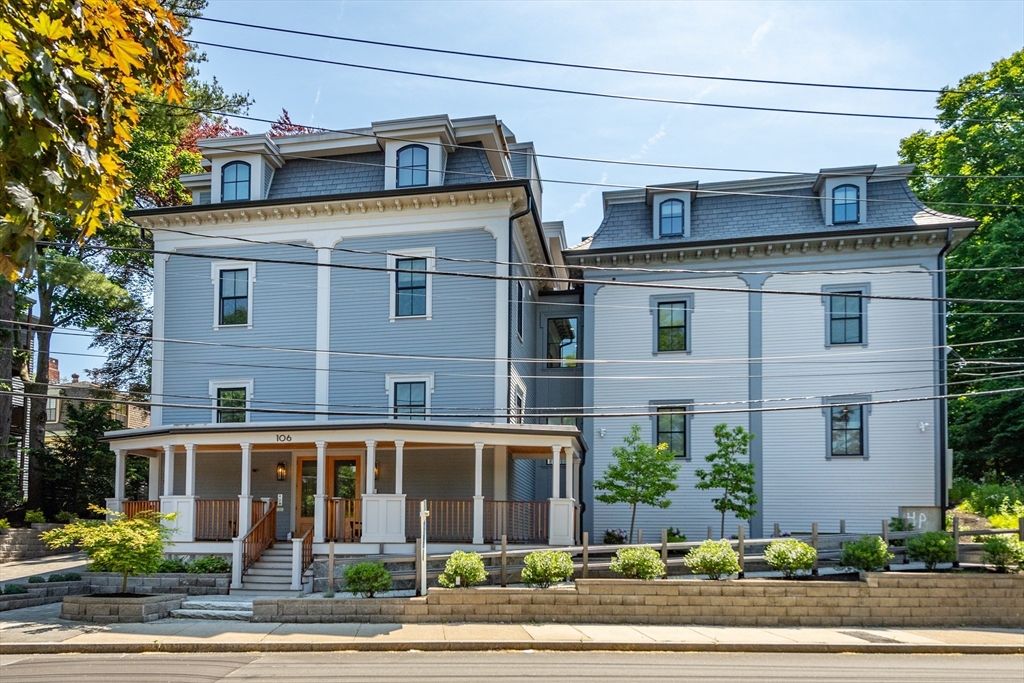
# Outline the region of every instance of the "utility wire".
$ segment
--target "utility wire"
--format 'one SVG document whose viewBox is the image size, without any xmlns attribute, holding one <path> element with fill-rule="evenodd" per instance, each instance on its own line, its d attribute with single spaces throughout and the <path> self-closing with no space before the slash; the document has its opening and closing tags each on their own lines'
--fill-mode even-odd
<svg viewBox="0 0 1024 683">
<path fill-rule="evenodd" d="M 860 118 L 906 120 L 936 122 L 936 116 L 903 115 L 789 108 L 689 101 L 578 90 L 470 78 L 332 60 L 239 46 L 187 39 L 192 44 L 247 53 L 364 70 L 456 82 L 500 87 L 531 91 L 630 101 L 737 110 Z M 960 118 L 954 120 L 972 123 L 1019 123 L 1011 119 Z"/>
</svg>

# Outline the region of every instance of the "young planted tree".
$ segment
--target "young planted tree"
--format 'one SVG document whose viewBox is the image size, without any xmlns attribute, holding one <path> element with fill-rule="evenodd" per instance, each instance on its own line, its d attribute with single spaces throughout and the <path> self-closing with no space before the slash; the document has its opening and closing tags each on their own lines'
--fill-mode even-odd
<svg viewBox="0 0 1024 683">
<path fill-rule="evenodd" d="M 659 508 L 667 508 L 672 504 L 667 494 L 677 489 L 676 479 L 680 466 L 674 462 L 675 454 L 665 443 L 655 445 L 648 443 L 642 438 L 640 425 L 633 423 L 630 433 L 622 439 L 626 445 L 613 448 L 614 463 L 609 465 L 602 479 L 593 483 L 596 490 L 605 492 L 594 496 L 597 500 L 608 504 L 625 503 L 631 506 L 631 518 L 629 534 L 629 543 L 633 541 L 637 504 L 643 504 Z"/>
<path fill-rule="evenodd" d="M 739 458 L 747 455 L 750 442 L 757 436 L 747 431 L 739 425 L 730 431 L 727 424 L 723 423 L 713 427 L 717 450 L 705 457 L 711 470 L 698 469 L 694 471 L 699 480 L 695 487 L 702 490 L 721 489 L 723 493 L 717 498 L 713 498 L 714 509 L 721 513 L 720 537 L 725 538 L 725 517 L 727 512 L 731 512 L 740 519 L 748 520 L 754 516 L 757 497 L 754 493 L 754 464 L 747 462 L 742 462 Z"/>
</svg>

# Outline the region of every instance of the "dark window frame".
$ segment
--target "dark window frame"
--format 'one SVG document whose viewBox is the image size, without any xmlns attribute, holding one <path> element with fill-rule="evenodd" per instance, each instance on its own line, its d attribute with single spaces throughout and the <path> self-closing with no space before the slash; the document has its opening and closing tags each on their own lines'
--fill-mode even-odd
<svg viewBox="0 0 1024 683">
<path fill-rule="evenodd" d="M 659 237 L 681 237 L 685 235 L 685 203 L 682 199 L 674 198 L 662 200 L 659 205 L 659 216 L 658 225 Z M 668 233 L 665 229 L 666 220 L 673 221 L 678 218 L 678 232 L 673 231 Z M 667 216 L 665 211 L 667 206 L 678 206 L 679 212 L 678 216 L 675 215 Z"/>
<path fill-rule="evenodd" d="M 665 411 L 669 409 L 682 410 L 682 435 L 683 443 L 682 456 L 677 453 L 676 460 L 687 461 L 692 460 L 691 440 L 692 430 L 691 421 L 693 417 L 692 405 L 694 400 L 688 399 L 681 400 L 664 400 L 650 401 L 648 405 L 652 407 L 651 416 L 652 440 L 655 446 L 662 442 L 661 437 L 662 432 L 660 423 Z M 669 441 L 670 449 L 673 445 Z"/>
<path fill-rule="evenodd" d="M 429 151 L 426 146 L 418 144 L 411 144 L 400 148 L 396 154 L 396 188 L 419 187 L 429 186 Z M 424 159 L 422 164 L 416 163 L 415 156 L 416 151 L 423 151 Z M 410 182 L 402 183 L 402 173 L 407 171 L 410 177 Z M 409 163 L 403 163 L 402 156 L 407 153 L 412 156 Z M 416 182 L 420 173 L 422 173 L 422 182 Z"/>
<path fill-rule="evenodd" d="M 217 423 L 244 423 L 249 421 L 248 411 L 249 403 L 249 391 L 247 386 L 217 386 L 215 390 L 215 410 Z M 227 392 L 239 392 L 243 393 L 241 399 L 237 397 L 228 397 L 223 394 Z M 224 419 L 235 415 L 240 415 L 242 419 Z M 240 399 L 241 403 L 237 404 Z"/>
<path fill-rule="evenodd" d="M 578 367 L 579 349 L 579 316 L 561 316 L 551 315 L 545 319 L 543 327 L 546 363 L 544 369 L 574 369 Z M 552 352 L 553 345 L 551 333 L 551 324 L 562 320 L 574 321 L 570 324 L 573 335 L 570 343 L 562 343 L 558 345 L 559 355 L 553 357 Z M 574 359 L 568 360 L 561 354 L 562 350 L 571 345 L 576 349 L 576 355 Z"/>
<path fill-rule="evenodd" d="M 822 295 L 821 300 L 824 311 L 824 347 L 829 348 L 834 346 L 844 348 L 855 346 L 867 347 L 869 342 L 868 311 L 870 301 L 871 287 L 870 283 L 860 283 L 832 284 L 821 286 Z M 859 340 L 849 340 L 845 335 L 846 321 L 858 319 Z M 836 315 L 833 306 L 839 302 L 843 302 L 844 306 L 851 301 L 857 301 L 858 312 L 840 311 L 841 315 Z M 835 322 L 843 322 L 842 328 L 844 332 L 843 336 L 834 335 Z M 856 294 L 856 297 L 842 296 L 844 294 Z"/>
<path fill-rule="evenodd" d="M 249 325 L 251 321 L 250 282 L 251 275 L 250 268 L 246 267 L 235 268 L 231 267 L 219 268 L 218 275 L 218 326 L 234 326 Z M 225 303 L 230 301 L 234 303 L 243 299 L 245 303 L 245 320 L 241 322 L 225 322 Z M 237 273 L 245 273 L 244 290 L 244 295 L 237 294 L 237 279 L 232 279 L 233 295 L 225 296 L 225 274 L 233 275 Z M 235 307 L 231 314 L 236 313 L 239 309 Z"/>
<path fill-rule="evenodd" d="M 407 257 L 397 256 L 395 260 L 395 271 L 394 276 L 395 288 L 394 317 L 398 318 L 419 317 L 426 317 L 428 313 L 428 288 L 429 266 L 428 257 L 411 256 Z M 418 275 L 422 277 L 422 283 L 407 284 L 403 285 L 401 275 L 404 271 L 414 276 Z M 402 313 L 402 307 L 403 297 L 408 297 L 409 304 L 411 312 Z M 417 268 L 403 268 L 404 263 L 422 262 L 422 270 Z M 422 305 L 422 312 L 418 311 L 415 305 L 419 301 Z M 415 280 L 411 276 L 410 281 Z"/>
<path fill-rule="evenodd" d="M 251 165 L 243 161 L 234 161 L 224 165 L 221 169 L 221 202 L 231 202 L 248 201 L 251 197 L 252 175 Z M 238 180 L 238 170 L 244 167 L 246 171 L 246 176 L 245 180 Z M 231 180 L 227 180 L 227 171 L 234 168 L 235 179 Z M 244 184 L 245 190 L 245 197 L 239 195 L 238 188 Z M 227 198 L 227 189 L 230 186 L 234 192 L 232 198 Z"/>
<path fill-rule="evenodd" d="M 825 419 L 825 452 L 826 460 L 838 459 L 843 460 L 855 460 L 860 459 L 867 460 L 869 456 L 869 434 L 871 407 L 871 395 L 847 395 L 843 396 L 823 397 L 822 402 L 822 412 Z M 844 452 L 836 452 L 836 443 L 835 439 L 837 411 L 855 408 L 859 417 L 859 426 L 853 429 L 841 428 L 843 432 L 859 432 L 859 452 L 853 453 L 848 452 L 848 447 L 843 448 Z M 845 444 L 849 443 L 849 439 L 844 439 Z"/>
<path fill-rule="evenodd" d="M 860 187 L 853 184 L 846 183 L 838 186 L 832 189 L 832 225 L 853 224 L 860 222 Z M 852 199 L 847 196 L 842 197 L 841 199 L 837 197 L 837 193 L 841 190 L 845 191 L 851 189 L 855 192 Z M 849 218 L 849 207 L 853 206 L 853 217 Z M 843 218 L 838 217 L 842 209 Z"/>
<path fill-rule="evenodd" d="M 418 420 L 426 421 L 428 413 L 427 397 L 429 389 L 427 379 L 418 380 L 397 380 L 392 383 L 392 402 L 391 411 L 394 419 Z M 422 391 L 422 403 L 413 403 L 412 387 L 418 384 Z M 400 395 L 404 387 L 411 391 L 407 399 L 403 399 Z"/>
</svg>

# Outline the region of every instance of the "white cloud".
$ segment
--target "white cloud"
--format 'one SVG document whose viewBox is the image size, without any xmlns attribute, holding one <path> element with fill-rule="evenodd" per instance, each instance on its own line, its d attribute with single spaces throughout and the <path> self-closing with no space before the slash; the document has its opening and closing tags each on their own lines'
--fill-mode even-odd
<svg viewBox="0 0 1024 683">
<path fill-rule="evenodd" d="M 756 50 L 764 38 L 772 28 L 774 24 L 774 16 L 773 16 L 759 26 L 754 32 L 752 36 L 748 47 L 744 52 L 752 52 Z"/>
<path fill-rule="evenodd" d="M 561 213 L 559 220 L 582 209 L 586 206 L 589 199 L 600 187 L 594 185 L 585 190 L 571 206 L 569 209 Z M 603 184 L 607 182 L 607 172 L 602 174 L 598 183 Z"/>
</svg>

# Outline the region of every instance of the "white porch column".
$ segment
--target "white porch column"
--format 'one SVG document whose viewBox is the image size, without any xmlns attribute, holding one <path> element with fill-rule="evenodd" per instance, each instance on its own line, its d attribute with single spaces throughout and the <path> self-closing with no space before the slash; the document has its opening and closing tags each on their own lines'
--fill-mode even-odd
<svg viewBox="0 0 1024 683">
<path fill-rule="evenodd" d="M 240 444 L 242 454 L 241 461 L 241 480 L 239 500 L 238 533 L 238 538 L 244 538 L 248 533 L 253 522 L 251 513 L 252 507 L 251 482 L 251 444 L 247 443 Z"/>
<path fill-rule="evenodd" d="M 551 497 L 554 499 L 561 498 L 560 482 L 561 452 L 563 447 L 560 446 L 552 446 L 552 492 Z"/>
<path fill-rule="evenodd" d="M 149 501 L 159 500 L 160 494 L 160 471 L 162 463 L 162 454 L 154 457 L 149 457 L 148 499 Z"/>
<path fill-rule="evenodd" d="M 117 449 L 115 452 L 115 479 L 114 496 L 119 502 L 124 500 L 125 496 L 126 480 L 126 463 L 127 451 L 123 449 Z"/>
<path fill-rule="evenodd" d="M 567 497 L 560 497 L 560 488 L 561 446 L 552 446 L 552 496 L 549 500 L 550 509 L 549 516 L 548 541 L 550 545 L 561 546 L 568 546 L 574 544 L 573 523 L 573 501 Z M 566 483 L 569 484 L 572 475 L 567 473 Z M 570 456 L 567 448 L 567 456 Z"/>
<path fill-rule="evenodd" d="M 314 543 L 321 543 L 325 542 L 326 518 L 326 451 L 327 443 L 323 441 L 316 441 L 317 453 L 317 469 L 316 492 L 314 504 Z"/>
<path fill-rule="evenodd" d="M 375 466 L 375 451 L 376 441 L 365 441 L 366 449 L 366 461 L 365 465 L 366 471 L 366 485 L 364 491 L 368 494 L 376 494 L 375 477 L 374 472 Z"/>
<path fill-rule="evenodd" d="M 482 491 L 482 461 L 484 444 L 480 442 L 474 443 L 475 453 L 474 486 L 473 513 L 473 543 L 478 545 L 483 543 L 484 521 L 484 499 Z"/>
<path fill-rule="evenodd" d="M 570 499 L 574 499 L 574 474 L 573 470 L 574 466 L 574 453 L 571 449 L 565 448 L 565 461 L 566 465 L 565 474 L 565 498 Z"/>
<path fill-rule="evenodd" d="M 173 496 L 174 484 L 175 447 L 171 445 L 164 445 L 164 477 L 163 496 Z"/>
<path fill-rule="evenodd" d="M 404 441 L 400 440 L 395 440 L 395 494 L 399 495 L 403 494 L 403 479 L 404 457 Z"/>
<path fill-rule="evenodd" d="M 194 444 L 185 444 L 186 451 L 185 496 L 195 496 L 196 461 L 195 460 L 196 456 Z"/>
</svg>

